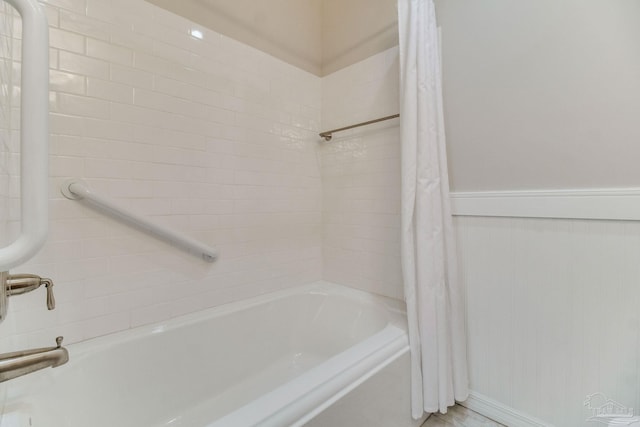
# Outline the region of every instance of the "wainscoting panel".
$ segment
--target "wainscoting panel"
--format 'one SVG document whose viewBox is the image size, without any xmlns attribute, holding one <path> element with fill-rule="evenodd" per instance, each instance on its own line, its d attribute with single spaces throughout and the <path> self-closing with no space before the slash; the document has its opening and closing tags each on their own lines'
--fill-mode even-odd
<svg viewBox="0 0 640 427">
<path fill-rule="evenodd" d="M 461 277 L 466 287 L 471 387 L 474 392 L 549 424 L 560 427 L 595 425 L 587 420 L 595 409 L 610 399 L 640 416 L 640 321 L 640 223 L 636 221 L 615 221 L 482 217 L 455 217 Z M 588 401 L 588 396 L 601 392 Z"/>
</svg>

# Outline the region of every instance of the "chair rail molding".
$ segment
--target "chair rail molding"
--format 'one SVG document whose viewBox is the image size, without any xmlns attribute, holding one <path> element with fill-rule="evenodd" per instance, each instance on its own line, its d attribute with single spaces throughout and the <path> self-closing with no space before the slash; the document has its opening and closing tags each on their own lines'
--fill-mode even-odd
<svg viewBox="0 0 640 427">
<path fill-rule="evenodd" d="M 580 219 L 613 220 L 640 220 L 640 187 L 632 188 L 610 188 L 594 189 L 499 191 L 473 192 L 452 192 L 450 195 L 452 203 L 452 212 L 454 216 L 520 217 L 539 218 Z"/>
</svg>

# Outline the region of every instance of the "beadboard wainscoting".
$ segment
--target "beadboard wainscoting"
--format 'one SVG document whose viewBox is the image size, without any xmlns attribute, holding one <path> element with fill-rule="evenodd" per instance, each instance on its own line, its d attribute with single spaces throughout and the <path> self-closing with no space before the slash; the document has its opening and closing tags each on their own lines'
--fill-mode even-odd
<svg viewBox="0 0 640 427">
<path fill-rule="evenodd" d="M 640 409 L 640 333 L 640 221 L 456 216 L 455 221 L 461 275 L 466 291 L 470 378 L 473 396 L 466 405 L 498 421 L 515 426 L 591 426 L 587 419 L 598 405 L 596 399 L 585 404 L 589 395 L 600 393 L 628 408 Z"/>
</svg>

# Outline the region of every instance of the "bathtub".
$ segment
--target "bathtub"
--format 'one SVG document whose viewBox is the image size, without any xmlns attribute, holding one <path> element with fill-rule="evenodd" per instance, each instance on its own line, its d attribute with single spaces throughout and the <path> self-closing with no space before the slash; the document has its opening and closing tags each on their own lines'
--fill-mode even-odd
<svg viewBox="0 0 640 427">
<path fill-rule="evenodd" d="M 319 282 L 218 307 L 179 318 L 102 337 L 69 346 L 70 362 L 62 367 L 44 370 L 11 381 L 0 427 L 177 427 L 324 426 L 356 426 L 413 427 L 421 423 L 410 418 L 406 319 L 400 302 L 325 282 Z"/>
</svg>

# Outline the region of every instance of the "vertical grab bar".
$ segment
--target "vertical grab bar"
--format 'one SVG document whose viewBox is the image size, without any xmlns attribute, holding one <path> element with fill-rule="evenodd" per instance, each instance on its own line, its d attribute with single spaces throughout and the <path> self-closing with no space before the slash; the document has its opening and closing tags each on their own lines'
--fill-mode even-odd
<svg viewBox="0 0 640 427">
<path fill-rule="evenodd" d="M 21 81 L 21 160 L 20 164 L 21 206 L 21 234 L 11 245 L 0 249 L 0 271 L 6 271 L 29 260 L 42 246 L 46 238 L 48 227 L 48 141 L 49 56 L 48 24 L 44 8 L 35 0 L 5 0 L 16 9 L 22 18 L 22 58 Z"/>
</svg>

